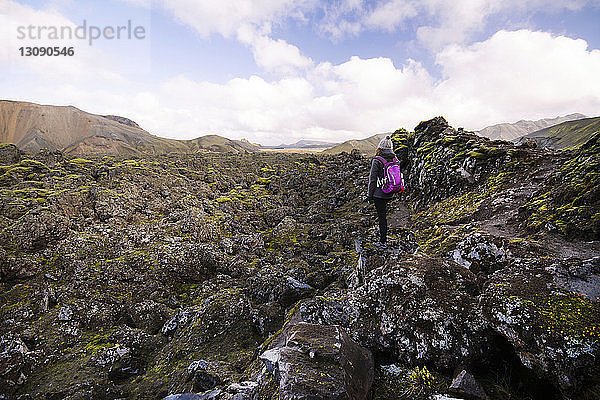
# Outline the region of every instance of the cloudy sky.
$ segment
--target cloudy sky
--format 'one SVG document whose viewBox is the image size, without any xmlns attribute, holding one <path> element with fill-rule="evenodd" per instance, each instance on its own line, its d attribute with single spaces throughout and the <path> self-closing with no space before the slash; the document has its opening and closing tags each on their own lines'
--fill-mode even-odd
<svg viewBox="0 0 600 400">
<path fill-rule="evenodd" d="M 495 123 L 560 116 L 575 112 L 600 116 L 600 0 L 382 0 L 378 1 L 352 0 L 321 1 L 307 0 L 52 0 L 0 0 L 0 98 L 58 105 L 72 105 L 92 113 L 126 115 L 155 135 L 185 139 L 211 133 L 270 145 L 305 139 L 340 141 L 403 128 L 411 130 L 419 121 L 443 114 L 453 126 L 476 130 Z M 74 47 L 75 56 L 22 57 L 20 48 L 42 46 Z M 108 35 L 91 41 L 95 28 Z M 80 36 L 68 38 L 69 29 Z M 132 31 L 139 26 L 137 39 Z"/>
</svg>

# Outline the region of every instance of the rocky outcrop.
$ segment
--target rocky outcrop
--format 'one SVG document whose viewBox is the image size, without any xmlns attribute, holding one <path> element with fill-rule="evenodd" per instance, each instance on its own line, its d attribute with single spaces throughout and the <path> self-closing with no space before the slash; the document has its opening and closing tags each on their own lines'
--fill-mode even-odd
<svg viewBox="0 0 600 400">
<path fill-rule="evenodd" d="M 278 386 L 281 399 L 337 399 L 360 400 L 368 398 L 373 377 L 373 359 L 370 352 L 356 344 L 339 326 L 319 325 L 301 323 L 288 327 L 284 343 L 280 346 L 272 348 L 264 352 L 259 358 L 265 365 L 267 370 L 273 377 Z"/>
</svg>

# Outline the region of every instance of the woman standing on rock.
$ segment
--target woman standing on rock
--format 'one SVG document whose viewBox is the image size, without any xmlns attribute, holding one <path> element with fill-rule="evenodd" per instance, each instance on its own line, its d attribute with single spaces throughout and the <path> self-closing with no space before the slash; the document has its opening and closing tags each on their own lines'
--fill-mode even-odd
<svg viewBox="0 0 600 400">
<path fill-rule="evenodd" d="M 387 203 L 393 198 L 394 194 L 404 190 L 404 185 L 402 175 L 400 171 L 399 163 L 393 150 L 393 144 L 389 135 L 380 141 L 374 158 L 371 165 L 368 187 L 367 200 L 374 203 L 378 217 L 380 239 L 378 244 L 383 248 L 387 247 Z"/>
</svg>

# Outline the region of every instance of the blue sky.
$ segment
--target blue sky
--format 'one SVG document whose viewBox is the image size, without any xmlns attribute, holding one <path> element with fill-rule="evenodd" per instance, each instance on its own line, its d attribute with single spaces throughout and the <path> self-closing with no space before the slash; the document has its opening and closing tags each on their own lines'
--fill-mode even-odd
<svg viewBox="0 0 600 400">
<path fill-rule="evenodd" d="M 320 2 L 312 0 L 195 0 L 130 0 L 84 1 L 0 0 L 0 47 L 1 98 L 59 105 L 74 105 L 91 113 L 127 115 L 155 135 L 185 139 L 213 133 L 268 144 L 308 139 L 339 141 L 402 128 L 412 129 L 419 121 L 443 114 L 453 126 L 477 129 L 496 123 L 561 116 L 575 111 L 597 116 L 600 105 L 600 23 L 600 0 L 559 0 L 549 3 L 539 0 L 506 0 L 502 2 L 483 0 L 401 0 Z M 101 27 L 125 25 L 128 20 L 147 31 L 144 40 L 98 40 L 90 47 L 85 40 L 15 39 L 18 26 L 80 26 L 84 20 L 90 25 Z M 20 57 L 19 46 L 74 46 L 74 57 Z"/>
</svg>

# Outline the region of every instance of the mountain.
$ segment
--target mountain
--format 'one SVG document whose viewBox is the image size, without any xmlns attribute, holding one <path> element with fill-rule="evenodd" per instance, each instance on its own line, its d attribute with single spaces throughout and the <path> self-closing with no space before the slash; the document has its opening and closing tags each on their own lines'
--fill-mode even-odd
<svg viewBox="0 0 600 400">
<path fill-rule="evenodd" d="M 507 140 L 511 141 L 544 128 L 559 124 L 563 122 L 587 118 L 587 116 L 578 113 L 574 113 L 563 117 L 551 118 L 543 119 L 535 121 L 526 120 L 522 120 L 515 123 L 504 123 L 490 126 L 482 129 L 476 132 L 481 136 L 483 136 L 493 140 Z"/>
<path fill-rule="evenodd" d="M 102 116 L 88 113 L 71 106 L 38 105 L 33 103 L 1 100 L 0 105 L 0 142 L 11 143 L 28 152 L 37 152 L 42 148 L 63 151 L 67 154 L 130 154 L 149 153 L 158 154 L 171 152 L 184 153 L 207 152 L 258 152 L 259 147 L 244 141 L 236 141 L 213 135 L 205 136 L 191 140 L 179 140 L 163 138 L 150 134 L 133 121 L 127 118 L 113 115 Z"/>
<path fill-rule="evenodd" d="M 594 135 L 600 132 L 600 117 L 595 117 L 566 122 L 533 132 L 521 138 L 521 141 L 528 139 L 532 139 L 536 141 L 539 147 L 543 147 L 558 150 L 570 148 L 578 148 L 585 143 Z"/>
<path fill-rule="evenodd" d="M 377 134 L 369 137 L 365 139 L 356 139 L 347 141 L 323 151 L 327 154 L 336 154 L 344 152 L 350 153 L 352 150 L 356 149 L 362 154 L 370 154 L 375 152 L 379 143 L 388 133 L 381 134 Z"/>
<path fill-rule="evenodd" d="M 291 144 L 282 144 L 275 146 L 262 146 L 263 148 L 268 149 L 308 149 L 331 148 L 339 143 L 303 139 Z"/>
<path fill-rule="evenodd" d="M 260 151 L 258 146 L 249 142 L 246 140 L 232 140 L 216 135 L 206 135 L 191 140 L 183 141 L 178 141 L 187 144 L 189 152 L 195 153 L 198 152 L 211 152 L 224 153 L 228 152 L 239 153 L 254 153 Z"/>
</svg>

